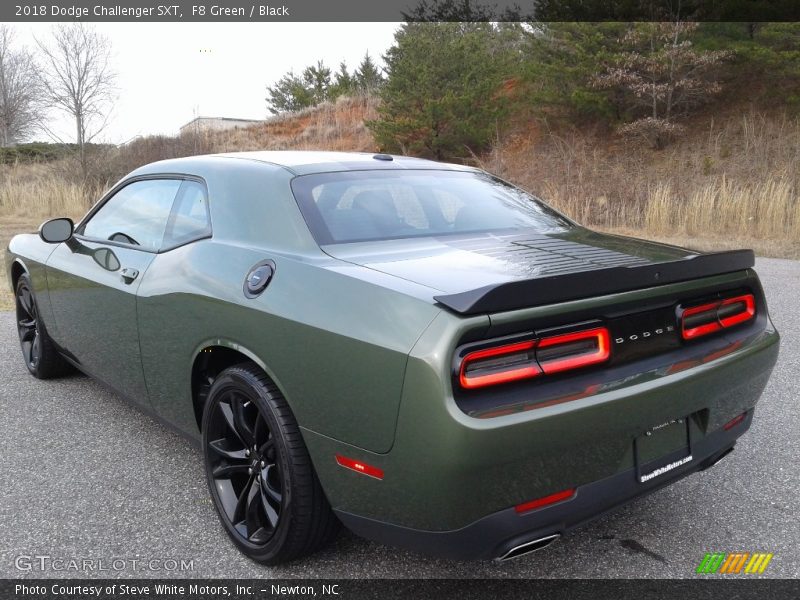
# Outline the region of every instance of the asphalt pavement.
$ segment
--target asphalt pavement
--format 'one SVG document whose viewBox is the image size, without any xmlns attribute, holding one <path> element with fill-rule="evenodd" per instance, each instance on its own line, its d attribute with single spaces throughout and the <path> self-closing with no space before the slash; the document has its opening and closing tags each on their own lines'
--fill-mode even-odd
<svg viewBox="0 0 800 600">
<path fill-rule="evenodd" d="M 714 469 L 694 475 L 569 534 L 543 551 L 504 564 L 437 560 L 370 542 L 344 531 L 333 545 L 309 558 L 279 568 L 259 566 L 238 553 L 221 528 L 207 493 L 200 453 L 191 444 L 90 379 L 79 375 L 53 381 L 38 381 L 28 374 L 21 359 L 12 312 L 0 314 L 0 577 L 162 577 L 166 576 L 232 578 L 268 577 L 427 578 L 433 577 L 690 578 L 706 552 L 769 552 L 775 554 L 764 575 L 787 578 L 800 576 L 800 471 L 797 464 L 800 453 L 800 261 L 758 259 L 757 268 L 766 290 L 771 315 L 782 336 L 780 359 L 757 410 L 751 430 L 739 442 L 734 452 Z M 181 561 L 192 570 L 179 571 Z"/>
</svg>

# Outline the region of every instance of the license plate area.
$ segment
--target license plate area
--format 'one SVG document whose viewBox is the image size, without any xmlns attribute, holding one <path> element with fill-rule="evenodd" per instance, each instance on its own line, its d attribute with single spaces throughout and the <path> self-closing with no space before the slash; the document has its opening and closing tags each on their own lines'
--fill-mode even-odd
<svg viewBox="0 0 800 600">
<path fill-rule="evenodd" d="M 641 484 L 658 478 L 689 462 L 693 459 L 691 449 L 691 438 L 688 418 L 679 418 L 654 426 L 643 435 L 634 439 L 634 453 L 637 479 Z"/>
</svg>

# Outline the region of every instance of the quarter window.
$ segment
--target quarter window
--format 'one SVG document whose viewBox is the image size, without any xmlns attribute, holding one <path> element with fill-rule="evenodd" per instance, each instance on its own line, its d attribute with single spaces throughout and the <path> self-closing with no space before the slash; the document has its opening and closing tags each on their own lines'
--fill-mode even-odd
<svg viewBox="0 0 800 600">
<path fill-rule="evenodd" d="M 210 235 L 211 231 L 207 197 L 204 185 L 197 181 L 191 180 L 186 180 L 181 183 L 167 226 L 163 244 L 163 248 L 174 247 Z"/>
</svg>

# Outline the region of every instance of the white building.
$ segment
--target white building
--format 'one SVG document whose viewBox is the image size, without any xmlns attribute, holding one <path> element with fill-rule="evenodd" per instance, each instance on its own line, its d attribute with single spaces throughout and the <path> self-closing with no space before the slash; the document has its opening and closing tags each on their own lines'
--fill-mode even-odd
<svg viewBox="0 0 800 600">
<path fill-rule="evenodd" d="M 209 131 L 218 131 L 248 127 L 256 124 L 263 123 L 263 121 L 257 120 L 220 117 L 204 117 L 200 116 L 180 127 L 180 134 L 191 133 L 201 133 Z"/>
</svg>

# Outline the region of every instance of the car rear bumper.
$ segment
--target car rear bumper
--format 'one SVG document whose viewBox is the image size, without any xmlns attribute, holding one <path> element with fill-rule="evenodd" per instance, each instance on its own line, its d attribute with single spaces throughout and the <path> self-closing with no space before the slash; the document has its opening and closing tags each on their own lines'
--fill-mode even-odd
<svg viewBox="0 0 800 600">
<path fill-rule="evenodd" d="M 692 461 L 643 483 L 639 482 L 635 468 L 578 487 L 570 499 L 548 506 L 520 514 L 512 507 L 488 515 L 460 529 L 445 531 L 430 531 L 404 527 L 360 516 L 339 510 L 335 511 L 344 525 L 358 535 L 384 543 L 432 555 L 459 560 L 512 558 L 542 546 L 561 535 L 637 498 L 653 492 L 693 473 L 707 469 L 714 465 L 732 450 L 737 438 L 749 428 L 753 417 L 753 411 L 749 410 L 744 419 L 729 430 L 721 429 L 706 436 L 692 446 Z"/>
<path fill-rule="evenodd" d="M 393 447 L 385 454 L 374 453 L 304 429 L 304 437 L 327 497 L 345 525 L 365 537 L 445 556 L 465 558 L 497 558 L 519 543 L 566 531 L 617 506 L 709 465 L 733 446 L 737 437 L 749 427 L 754 409 L 777 359 L 780 338 L 768 320 L 763 330 L 744 332 L 735 339 L 720 336 L 706 345 L 697 344 L 691 361 L 684 354 L 658 356 L 632 373 L 620 371 L 613 382 L 589 394 L 540 407 L 536 405 L 493 418 L 475 418 L 463 412 L 443 388 L 442 357 L 453 355 L 445 340 L 458 336 L 433 324 L 410 357 Z M 671 422 L 686 419 L 692 459 L 642 483 L 636 480 L 637 440 Z M 521 514 L 514 507 L 567 489 L 576 489 L 573 499 Z M 382 478 L 369 477 L 336 464 L 338 454 L 381 470 Z M 725 425 L 743 413 L 747 418 L 725 431 Z M 657 458 L 671 464 L 670 454 L 666 451 Z"/>
</svg>

